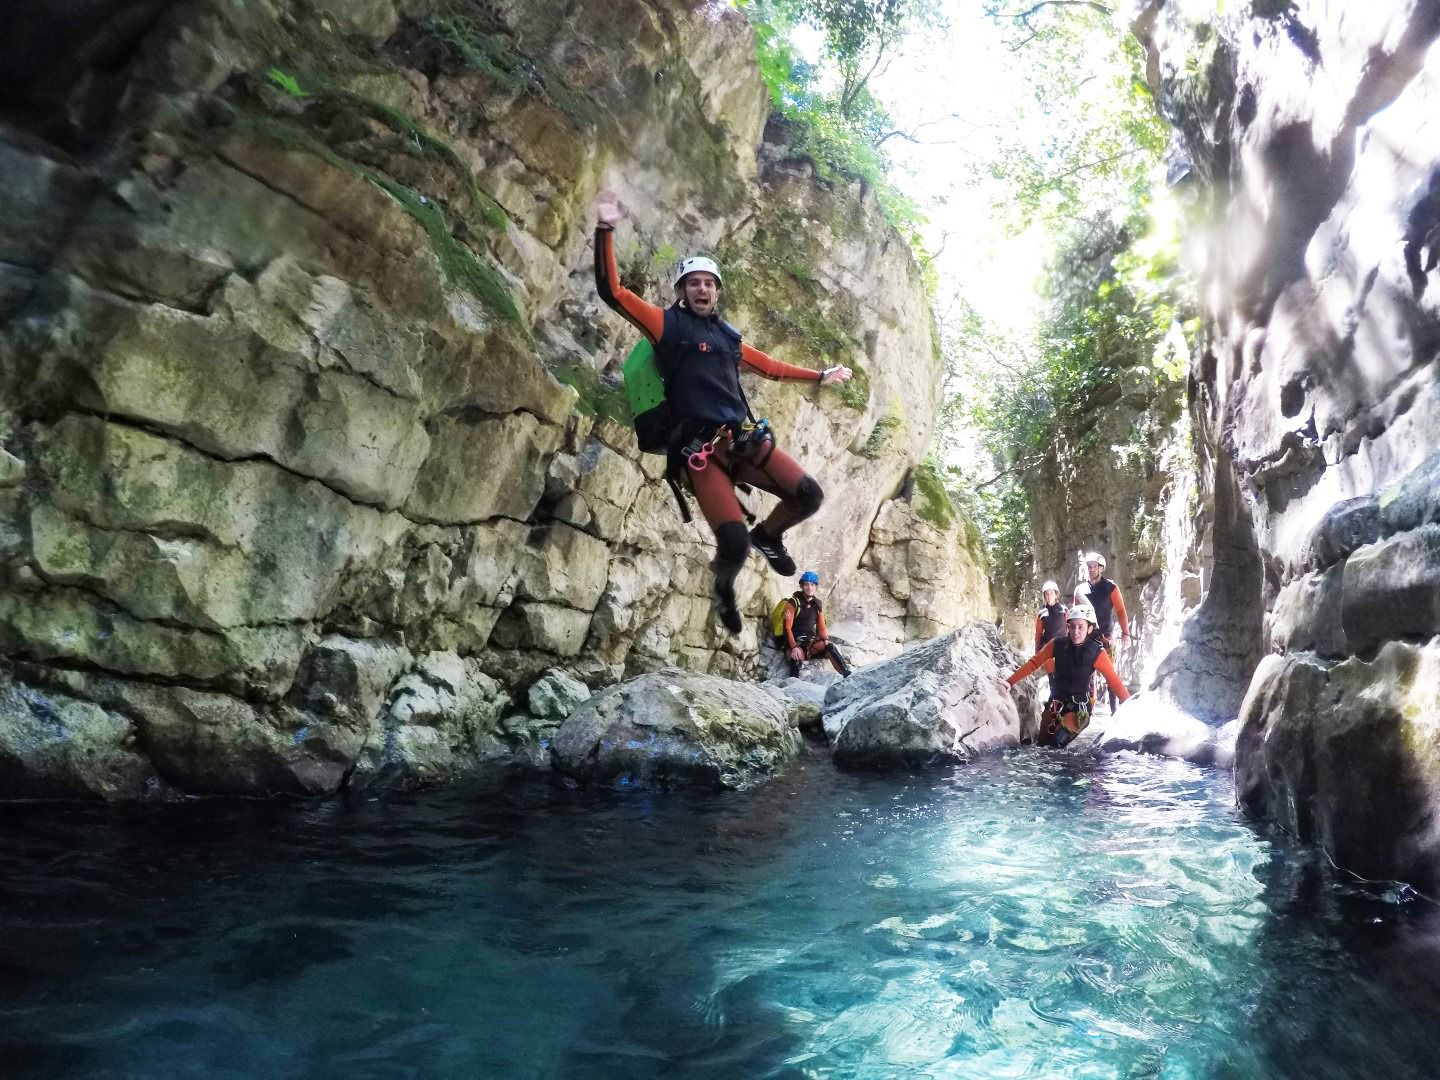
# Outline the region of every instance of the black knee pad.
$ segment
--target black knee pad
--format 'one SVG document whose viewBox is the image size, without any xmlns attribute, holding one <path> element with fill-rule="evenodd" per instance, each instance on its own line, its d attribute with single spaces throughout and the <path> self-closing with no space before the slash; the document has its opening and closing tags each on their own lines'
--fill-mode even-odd
<svg viewBox="0 0 1440 1080">
<path fill-rule="evenodd" d="M 792 501 L 796 510 L 803 513 L 807 516 L 814 514 L 820 507 L 824 499 L 824 493 L 822 488 L 812 476 L 806 474 L 798 484 Z"/>
<path fill-rule="evenodd" d="M 744 564 L 750 549 L 750 541 L 748 529 L 742 522 L 726 522 L 716 528 L 716 557 L 717 569 L 723 567 L 737 572 Z"/>
</svg>

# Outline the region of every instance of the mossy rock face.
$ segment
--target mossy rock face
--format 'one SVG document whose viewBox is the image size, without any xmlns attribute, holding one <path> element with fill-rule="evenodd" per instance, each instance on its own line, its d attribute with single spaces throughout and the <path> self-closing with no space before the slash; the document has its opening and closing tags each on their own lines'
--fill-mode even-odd
<svg viewBox="0 0 1440 1080">
<path fill-rule="evenodd" d="M 858 564 L 879 492 L 893 491 L 929 430 L 934 404 L 902 358 L 929 354 L 927 328 L 905 322 L 923 303 L 864 194 L 815 185 L 756 158 L 767 105 L 748 26 L 734 10 L 692 21 L 642 0 L 309 3 L 290 7 L 197 0 L 145 30 L 144 65 L 113 72 L 117 106 L 89 135 L 105 177 L 11 145 L 0 203 L 28 232 L 0 229 L 22 259 L 0 276 L 0 310 L 24 309 L 0 350 L 0 654 L 75 700 L 73 731 L 131 780 L 85 779 L 55 747 L 7 760 L 84 795 L 138 790 L 125 738 L 146 745 L 140 768 L 181 792 L 324 793 L 354 778 L 410 784 L 457 777 L 505 755 L 506 730 L 491 724 L 540 673 L 560 665 L 595 686 L 679 660 L 709 673 L 747 674 L 754 633 L 732 641 L 717 628 L 708 596 L 710 546 L 678 519 L 656 457 L 637 454 L 613 368 L 635 335 L 597 302 L 588 264 L 589 207 L 601 183 L 618 185 L 633 213 L 621 251 L 653 297 L 675 259 L 696 247 L 734 246 L 737 320 L 754 344 L 812 368 L 847 362 L 860 374 L 848 387 L 774 386 L 777 427 L 828 491 L 812 529 L 837 537 L 835 566 Z M 774 773 L 799 744 L 765 699 L 696 691 L 672 741 L 677 781 L 740 787 Z M 431 723 L 387 722 L 385 691 L 420 654 L 478 664 L 503 687 L 466 721 L 463 701 Z M 756 610 L 768 600 L 747 574 L 742 599 Z M 470 20 L 462 35 L 430 18 L 450 13 Z M 69 117 L 17 117 L 40 131 Z M 872 457 L 853 454 L 876 431 Z"/>
<path fill-rule="evenodd" d="M 91 798 L 109 801 L 132 801 L 166 797 L 169 789 L 137 745 L 136 731 L 129 718 L 60 691 L 30 687 L 0 672 L 0 793 L 12 798 Z"/>
</svg>

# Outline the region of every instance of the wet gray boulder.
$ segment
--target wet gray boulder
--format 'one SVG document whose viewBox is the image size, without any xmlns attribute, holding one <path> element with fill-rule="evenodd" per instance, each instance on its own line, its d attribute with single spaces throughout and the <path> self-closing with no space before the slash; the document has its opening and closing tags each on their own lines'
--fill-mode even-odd
<svg viewBox="0 0 1440 1080">
<path fill-rule="evenodd" d="M 1020 685 L 1012 696 L 1000 688 L 1001 679 L 1023 663 L 1024 657 L 1003 643 L 993 626 L 978 622 L 909 649 L 896 658 L 860 670 L 827 691 L 823 723 L 837 763 L 851 767 L 896 768 L 950 761 L 964 761 L 986 751 L 1016 746 L 1034 730 L 1038 709 L 1034 679 Z"/>
<path fill-rule="evenodd" d="M 550 743 L 554 767 L 561 774 L 583 782 L 620 786 L 746 788 L 769 778 L 799 754 L 803 745 L 790 699 L 772 687 L 670 669 L 637 677 L 594 695 L 566 720 Z"/>
<path fill-rule="evenodd" d="M 562 722 L 592 695 L 590 689 L 582 682 L 563 670 L 552 668 L 545 672 L 528 690 L 527 699 L 530 715 L 540 721 Z"/>
</svg>

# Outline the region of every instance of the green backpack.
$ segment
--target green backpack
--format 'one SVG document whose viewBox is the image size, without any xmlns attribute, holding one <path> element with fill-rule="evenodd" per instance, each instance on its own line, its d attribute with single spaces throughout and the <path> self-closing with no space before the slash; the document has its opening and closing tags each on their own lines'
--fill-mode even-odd
<svg viewBox="0 0 1440 1080">
<path fill-rule="evenodd" d="M 770 622 L 772 637 L 779 638 L 785 638 L 784 616 L 787 608 L 795 605 L 794 597 L 786 597 L 778 602 L 772 610 Z"/>
<path fill-rule="evenodd" d="M 621 366 L 624 391 L 631 411 L 639 448 L 642 452 L 665 454 L 675 423 L 673 411 L 666 398 L 666 382 L 660 368 L 659 359 L 650 341 L 642 339 L 632 350 Z"/>
</svg>

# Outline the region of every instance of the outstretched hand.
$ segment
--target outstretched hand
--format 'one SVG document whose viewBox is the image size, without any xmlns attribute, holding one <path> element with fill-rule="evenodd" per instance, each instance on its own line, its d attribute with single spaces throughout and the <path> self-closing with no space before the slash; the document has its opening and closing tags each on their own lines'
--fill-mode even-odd
<svg viewBox="0 0 1440 1080">
<path fill-rule="evenodd" d="M 1001 691 L 1007 695 L 1010 695 L 1012 691 L 1012 685 L 1003 677 L 997 675 L 998 684 Z"/>
<path fill-rule="evenodd" d="M 853 376 L 852 370 L 844 366 L 838 366 L 824 370 L 820 381 L 822 385 L 830 385 L 839 384 L 849 381 Z"/>
<path fill-rule="evenodd" d="M 628 214 L 615 191 L 604 189 L 597 194 L 595 202 L 595 215 L 598 223 L 612 226 L 625 218 Z"/>
</svg>

